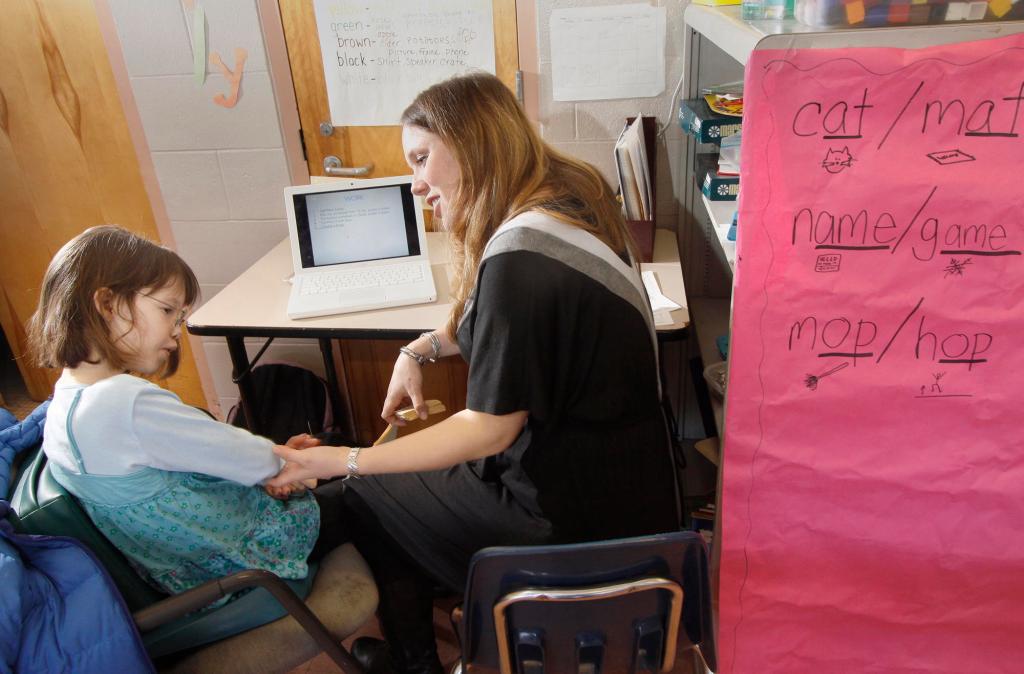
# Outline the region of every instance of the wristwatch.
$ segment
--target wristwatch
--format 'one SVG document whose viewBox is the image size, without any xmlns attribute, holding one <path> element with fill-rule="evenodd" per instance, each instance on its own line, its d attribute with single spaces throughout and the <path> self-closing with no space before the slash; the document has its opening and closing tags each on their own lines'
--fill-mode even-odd
<svg viewBox="0 0 1024 674">
<path fill-rule="evenodd" d="M 346 466 L 346 475 L 343 479 L 343 481 L 352 478 L 357 479 L 361 478 L 358 465 L 358 458 L 359 454 L 363 448 L 359 447 L 351 447 L 347 457 Z"/>
</svg>

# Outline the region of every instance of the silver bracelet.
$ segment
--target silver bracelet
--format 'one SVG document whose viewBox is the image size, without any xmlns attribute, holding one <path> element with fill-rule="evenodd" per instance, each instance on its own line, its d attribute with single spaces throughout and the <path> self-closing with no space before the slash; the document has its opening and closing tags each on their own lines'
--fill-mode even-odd
<svg viewBox="0 0 1024 674">
<path fill-rule="evenodd" d="M 421 366 L 428 362 L 435 362 L 435 359 L 418 353 L 408 346 L 402 346 L 398 349 L 400 353 L 405 355 L 414 360 Z"/>
<path fill-rule="evenodd" d="M 343 479 L 343 481 L 351 478 L 360 479 L 362 475 L 359 473 L 358 460 L 359 454 L 363 448 L 359 447 L 351 447 L 347 457 L 346 466 L 346 475 Z"/>
<path fill-rule="evenodd" d="M 426 337 L 429 339 L 432 349 L 432 357 L 429 358 L 430 362 L 435 362 L 441 357 L 441 343 L 438 337 L 434 331 L 421 333 L 420 337 Z"/>
</svg>

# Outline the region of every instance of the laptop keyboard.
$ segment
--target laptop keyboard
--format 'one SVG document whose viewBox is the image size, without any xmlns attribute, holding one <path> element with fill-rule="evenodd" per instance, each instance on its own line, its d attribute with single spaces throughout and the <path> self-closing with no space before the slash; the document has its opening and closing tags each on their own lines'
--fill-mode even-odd
<svg viewBox="0 0 1024 674">
<path fill-rule="evenodd" d="M 302 278 L 301 295 L 314 295 L 329 294 L 365 288 L 396 286 L 420 282 L 423 278 L 423 265 L 417 264 L 412 265 L 404 264 L 324 273 L 310 274 Z"/>
</svg>

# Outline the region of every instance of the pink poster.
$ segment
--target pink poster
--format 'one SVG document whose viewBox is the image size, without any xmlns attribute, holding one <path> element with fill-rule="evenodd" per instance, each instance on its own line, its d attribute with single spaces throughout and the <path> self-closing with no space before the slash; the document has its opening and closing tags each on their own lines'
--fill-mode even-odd
<svg viewBox="0 0 1024 674">
<path fill-rule="evenodd" d="M 747 67 L 738 250 L 726 422 L 719 638 L 722 672 L 1024 672 L 1024 180 L 1024 37 L 1010 37 L 923 49 L 846 49 L 755 52 Z"/>
</svg>

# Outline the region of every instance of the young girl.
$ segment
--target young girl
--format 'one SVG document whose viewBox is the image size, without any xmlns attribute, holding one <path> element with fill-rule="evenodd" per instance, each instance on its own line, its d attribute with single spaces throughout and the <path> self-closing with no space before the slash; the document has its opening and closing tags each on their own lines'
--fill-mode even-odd
<svg viewBox="0 0 1024 674">
<path fill-rule="evenodd" d="M 318 504 L 308 492 L 290 500 L 277 500 L 258 485 L 282 469 L 269 440 L 212 419 L 203 412 L 182 403 L 176 395 L 134 375 L 167 377 L 178 368 L 182 322 L 199 294 L 198 280 L 184 261 L 174 253 L 115 225 L 90 228 L 66 244 L 51 261 L 43 282 L 39 305 L 28 327 L 32 347 L 42 367 L 63 367 L 48 412 L 42 445 L 55 479 L 77 498 L 102 533 L 166 593 L 178 593 L 208 580 L 249 568 L 264 569 L 293 580 L 307 575 L 307 559 L 317 540 L 320 515 Z M 298 436 L 288 443 L 296 449 L 316 441 Z"/>
</svg>

